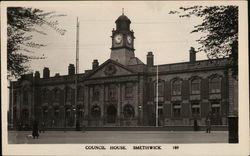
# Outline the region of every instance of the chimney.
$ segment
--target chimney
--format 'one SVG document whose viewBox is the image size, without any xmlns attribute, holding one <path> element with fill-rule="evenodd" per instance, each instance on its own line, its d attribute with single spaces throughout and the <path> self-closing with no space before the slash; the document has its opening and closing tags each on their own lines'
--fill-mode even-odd
<svg viewBox="0 0 250 156">
<path fill-rule="evenodd" d="M 154 57 L 153 52 L 148 52 L 147 57 L 147 66 L 153 66 L 154 64 Z"/>
<path fill-rule="evenodd" d="M 75 73 L 75 68 L 74 64 L 69 64 L 68 69 L 68 75 L 74 75 Z"/>
<path fill-rule="evenodd" d="M 196 52 L 194 48 L 192 46 L 189 51 L 190 53 L 190 62 L 193 63 L 196 61 Z"/>
<path fill-rule="evenodd" d="M 94 60 L 93 61 L 92 66 L 92 70 L 95 70 L 97 67 L 98 69 L 99 63 L 97 59 L 96 59 Z"/>
<path fill-rule="evenodd" d="M 60 75 L 61 74 L 57 73 L 56 72 L 55 77 L 59 77 Z"/>
<path fill-rule="evenodd" d="M 38 79 L 40 78 L 40 74 L 39 71 L 36 71 L 35 74 L 35 78 L 39 78 Z"/>
<path fill-rule="evenodd" d="M 50 71 L 48 67 L 44 67 L 43 72 L 43 78 L 49 78 L 50 76 Z"/>
</svg>

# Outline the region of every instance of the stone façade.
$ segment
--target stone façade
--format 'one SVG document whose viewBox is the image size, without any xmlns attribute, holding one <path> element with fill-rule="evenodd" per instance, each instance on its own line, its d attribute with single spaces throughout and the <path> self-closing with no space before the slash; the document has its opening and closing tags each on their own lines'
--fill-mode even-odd
<svg viewBox="0 0 250 156">
<path fill-rule="evenodd" d="M 156 122 L 156 83 L 160 87 L 158 97 L 158 102 L 159 126 L 186 125 L 193 125 L 195 119 L 199 125 L 205 125 L 206 118 L 211 118 L 213 125 L 227 125 L 227 118 L 230 113 L 237 112 L 238 106 L 235 93 L 238 89 L 237 85 L 237 81 L 232 78 L 228 58 L 213 60 L 206 60 L 196 61 L 195 51 L 192 47 L 190 50 L 190 61 L 181 63 L 158 65 L 158 84 L 157 81 L 157 65 L 154 65 L 154 57 L 152 51 L 147 54 L 147 63 L 145 64 L 134 56 L 134 46 L 127 43 L 127 36 L 132 33 L 132 44 L 134 37 L 134 32 L 129 30 L 131 21 L 121 15 L 117 21 L 117 27 L 115 31 L 113 29 L 111 54 L 110 59 L 99 65 L 98 60 L 94 60 L 92 69 L 88 70 L 81 74 L 75 74 L 75 69 L 74 65 L 70 64 L 68 70 L 68 75 L 61 76 L 57 74 L 53 77 L 50 76 L 49 68 L 44 68 L 43 77 L 39 73 L 22 75 L 17 81 L 11 82 L 10 97 L 9 121 L 13 123 L 16 128 L 20 125 L 30 126 L 34 119 L 45 123 L 46 127 L 51 128 L 69 128 L 78 125 L 103 127 L 110 126 L 155 126 Z M 120 34 L 123 37 L 121 43 L 116 41 L 116 34 Z M 75 82 L 77 77 L 77 88 Z M 195 85 L 195 90 L 191 88 Z M 213 82 L 216 78 L 217 82 Z"/>
</svg>

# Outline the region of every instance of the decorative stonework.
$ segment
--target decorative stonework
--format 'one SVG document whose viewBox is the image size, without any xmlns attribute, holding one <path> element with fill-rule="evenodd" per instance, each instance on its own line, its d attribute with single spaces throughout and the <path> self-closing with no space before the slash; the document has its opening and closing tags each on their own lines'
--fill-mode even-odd
<svg viewBox="0 0 250 156">
<path fill-rule="evenodd" d="M 111 64 L 107 66 L 104 71 L 105 75 L 106 75 L 110 76 L 115 74 L 117 70 L 115 66 Z"/>
</svg>

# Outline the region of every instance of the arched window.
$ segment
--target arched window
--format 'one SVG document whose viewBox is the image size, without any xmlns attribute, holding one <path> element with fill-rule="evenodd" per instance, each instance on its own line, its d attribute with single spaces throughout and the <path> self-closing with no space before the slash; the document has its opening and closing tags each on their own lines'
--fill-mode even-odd
<svg viewBox="0 0 250 156">
<path fill-rule="evenodd" d="M 191 94 L 200 94 L 200 79 L 196 78 L 192 80 L 191 81 Z"/>
<path fill-rule="evenodd" d="M 93 106 L 91 110 L 91 115 L 96 118 L 100 117 L 101 113 L 101 108 L 98 106 Z"/>
<path fill-rule="evenodd" d="M 123 109 L 124 115 L 125 118 L 130 118 L 134 117 L 134 110 L 133 106 L 132 106 L 128 104 L 124 106 L 124 111 Z"/>
<path fill-rule="evenodd" d="M 175 80 L 172 82 L 172 95 L 181 95 L 181 80 L 179 79 Z"/>
<path fill-rule="evenodd" d="M 209 87 L 210 89 L 210 93 L 220 93 L 221 91 L 221 81 L 220 77 L 216 76 L 217 77 L 213 77 L 212 79 L 210 79 Z"/>
</svg>

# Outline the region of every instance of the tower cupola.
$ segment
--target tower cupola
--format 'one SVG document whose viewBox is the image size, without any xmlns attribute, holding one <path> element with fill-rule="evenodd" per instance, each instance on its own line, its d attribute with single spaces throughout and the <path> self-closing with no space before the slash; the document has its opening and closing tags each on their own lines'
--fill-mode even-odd
<svg viewBox="0 0 250 156">
<path fill-rule="evenodd" d="M 118 17 L 119 18 L 115 21 L 116 25 L 116 30 L 125 31 L 130 31 L 130 26 L 131 22 L 129 18 L 128 17 L 124 15 L 124 12 L 122 15 Z"/>
<path fill-rule="evenodd" d="M 129 18 L 125 15 L 123 10 L 122 15 L 119 16 L 115 22 L 116 24 L 116 29 L 113 29 L 112 32 L 112 37 L 111 35 L 112 41 L 111 52 L 110 59 L 111 59 L 124 65 L 128 65 L 130 60 L 135 57 L 134 52 L 134 39 L 135 39 L 133 30 L 130 30 L 130 26 L 131 22 Z"/>
</svg>

